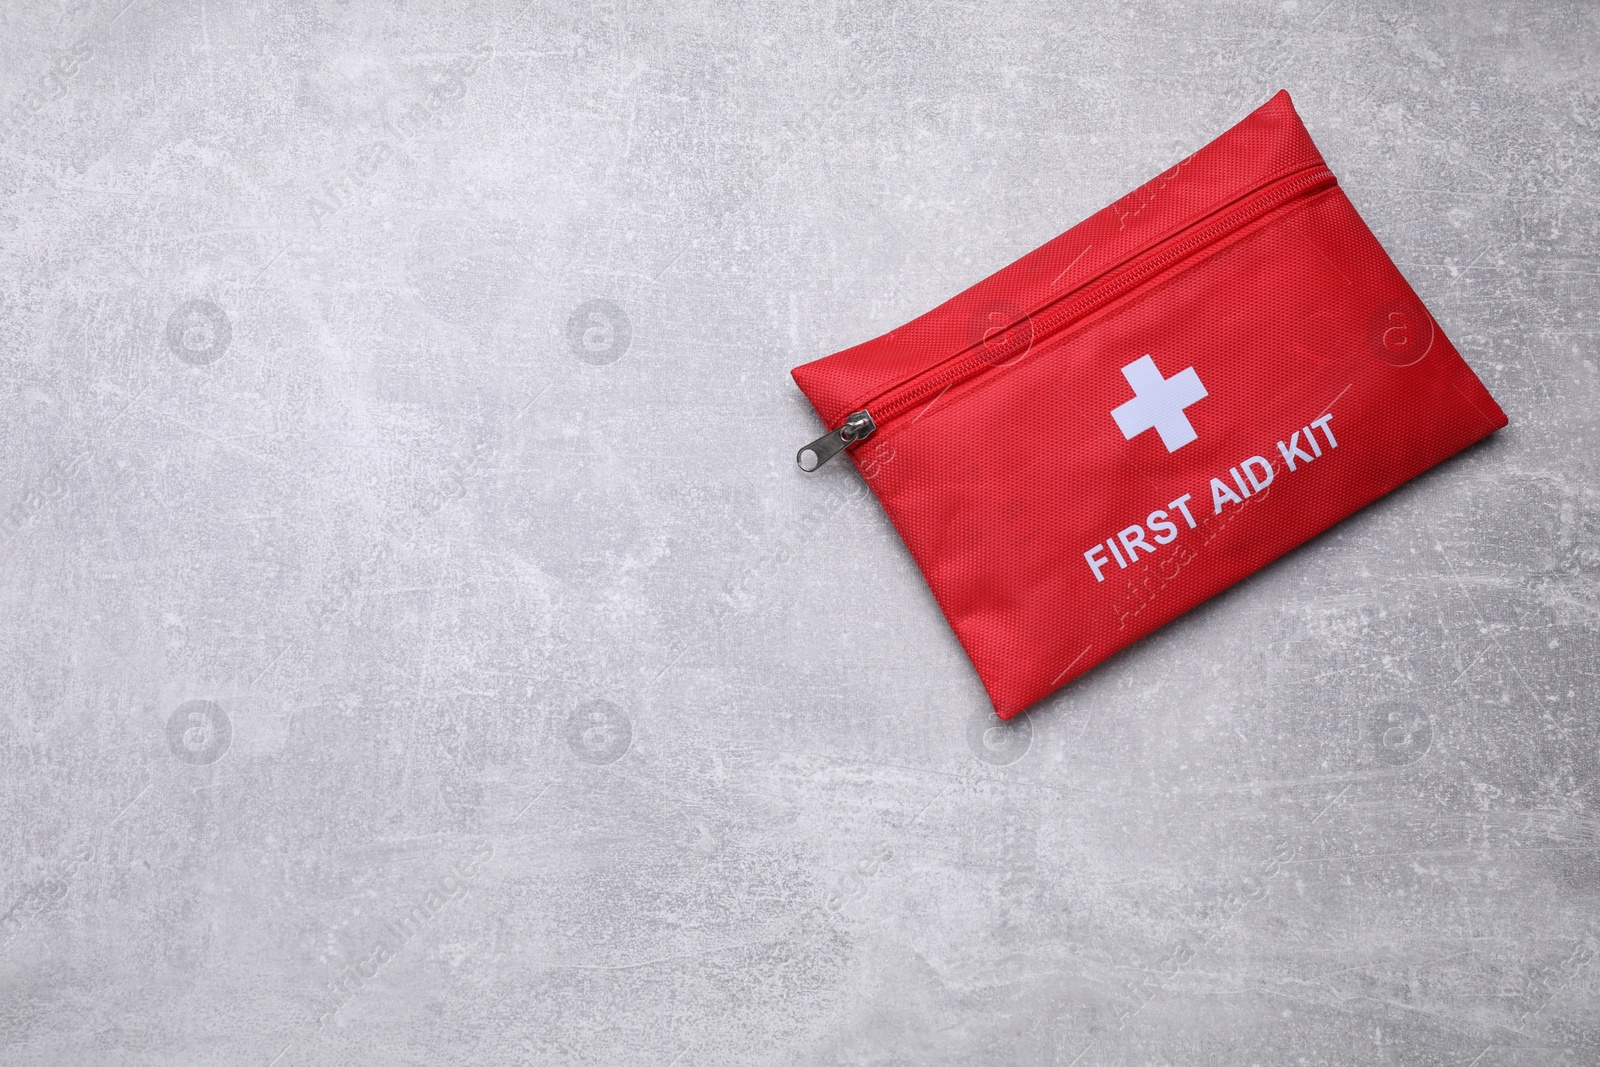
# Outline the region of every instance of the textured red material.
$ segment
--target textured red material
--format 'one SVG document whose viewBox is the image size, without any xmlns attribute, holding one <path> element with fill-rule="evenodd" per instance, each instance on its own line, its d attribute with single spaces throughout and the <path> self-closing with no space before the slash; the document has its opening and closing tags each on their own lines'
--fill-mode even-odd
<svg viewBox="0 0 1600 1067">
<path fill-rule="evenodd" d="M 1090 667 L 1451 455 L 1506 425 L 1506 416 L 1441 331 L 1337 185 L 1285 93 L 1281 92 L 1234 128 L 1142 187 L 999 272 L 890 334 L 794 369 L 793 376 L 830 430 L 855 411 L 870 411 L 878 431 L 849 451 L 920 567 L 1002 718 L 1010 718 Z"/>
</svg>

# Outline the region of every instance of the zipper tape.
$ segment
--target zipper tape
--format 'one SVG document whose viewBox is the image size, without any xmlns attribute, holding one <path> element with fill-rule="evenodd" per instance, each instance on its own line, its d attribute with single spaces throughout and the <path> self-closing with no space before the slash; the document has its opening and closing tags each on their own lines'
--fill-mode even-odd
<svg viewBox="0 0 1600 1067">
<path fill-rule="evenodd" d="M 1227 205 L 1106 274 L 1046 304 L 1030 315 L 1032 330 L 1016 331 L 1014 323 L 994 338 L 983 340 L 875 395 L 837 429 L 798 451 L 797 462 L 803 471 L 814 471 L 847 447 L 863 440 L 926 397 L 1005 363 L 1010 358 L 1109 305 L 1138 286 L 1178 266 L 1206 248 L 1280 208 L 1338 184 L 1329 168 L 1318 164 L 1269 181 L 1234 205 Z"/>
</svg>

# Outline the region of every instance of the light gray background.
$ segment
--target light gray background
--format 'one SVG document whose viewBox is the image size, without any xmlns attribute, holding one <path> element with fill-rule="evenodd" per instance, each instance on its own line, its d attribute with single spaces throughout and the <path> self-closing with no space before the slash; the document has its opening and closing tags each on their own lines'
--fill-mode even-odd
<svg viewBox="0 0 1600 1067">
<path fill-rule="evenodd" d="M 1600 374 L 1596 361 L 1600 18 L 1595 5 L 1284 3 L 521 5 L 117 1 L 7 5 L 0 19 L 0 342 L 4 355 L 0 1058 L 7 1064 L 1539 1064 L 1600 1063 L 1600 825 L 1595 818 L 1600 664 Z M 847 464 L 801 476 L 793 452 L 820 431 L 787 369 L 890 329 L 1026 252 L 1204 143 L 1286 86 L 1349 194 L 1513 421 L 1508 428 L 1071 685 L 1008 730 L 987 728 L 983 693 L 906 552 Z M 434 913 L 337 1007 L 328 984 L 369 957 L 391 922 L 442 888 Z"/>
</svg>

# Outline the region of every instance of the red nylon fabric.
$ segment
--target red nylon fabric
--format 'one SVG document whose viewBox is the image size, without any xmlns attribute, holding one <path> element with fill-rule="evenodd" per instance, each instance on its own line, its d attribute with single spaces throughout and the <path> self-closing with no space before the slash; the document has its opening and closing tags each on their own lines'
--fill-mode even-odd
<svg viewBox="0 0 1600 1067">
<path fill-rule="evenodd" d="M 917 562 L 1001 717 L 1010 718 L 1102 660 L 1444 459 L 1506 425 L 1506 417 L 1433 320 L 1327 170 L 1285 91 L 1168 172 L 895 332 L 794 369 L 793 376 L 830 430 L 855 411 L 871 411 L 879 429 L 850 453 Z"/>
</svg>

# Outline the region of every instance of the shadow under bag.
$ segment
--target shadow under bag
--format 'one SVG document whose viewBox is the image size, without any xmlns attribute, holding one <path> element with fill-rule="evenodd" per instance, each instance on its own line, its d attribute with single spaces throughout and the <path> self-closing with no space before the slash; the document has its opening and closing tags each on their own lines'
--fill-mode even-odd
<svg viewBox="0 0 1600 1067">
<path fill-rule="evenodd" d="M 1344 195 L 1283 91 L 1228 132 L 1116 203 L 919 318 L 881 337 L 794 369 L 794 378 L 831 432 L 799 453 L 800 467 L 812 471 L 841 450 L 850 454 L 910 550 L 1002 718 L 1010 718 L 1094 665 L 1415 476 L 1507 424 L 1506 416 L 1442 332 Z"/>
</svg>

